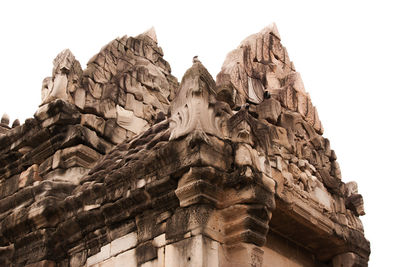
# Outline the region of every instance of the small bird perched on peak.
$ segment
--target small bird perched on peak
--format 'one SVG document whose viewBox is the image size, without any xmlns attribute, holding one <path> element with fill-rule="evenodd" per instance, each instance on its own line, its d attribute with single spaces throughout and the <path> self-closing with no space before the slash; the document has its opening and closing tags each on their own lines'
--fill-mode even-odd
<svg viewBox="0 0 400 267">
<path fill-rule="evenodd" d="M 195 57 L 194 55 L 192 62 L 193 60 L 193 64 L 196 63 L 201 63 L 200 59 L 199 61 L 197 54 Z"/>
</svg>

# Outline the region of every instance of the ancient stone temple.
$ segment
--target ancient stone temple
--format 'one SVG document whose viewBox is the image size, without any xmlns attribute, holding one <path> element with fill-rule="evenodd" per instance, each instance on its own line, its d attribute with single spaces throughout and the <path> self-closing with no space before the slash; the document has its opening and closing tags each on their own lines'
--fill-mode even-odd
<svg viewBox="0 0 400 267">
<path fill-rule="evenodd" d="M 16 121 L 11 127 L 7 115 L 2 118 L 0 126 L 0 266 L 61 267 L 76 266 L 209 267 L 270 266 L 367 266 L 370 250 L 359 216 L 364 214 L 363 201 L 355 182 L 342 183 L 340 169 L 328 139 L 324 138 L 322 124 L 300 77 L 281 42 L 276 26 L 272 25 L 244 40 L 238 48 L 229 53 L 215 81 L 198 58 L 194 58 L 192 67 L 186 71 L 180 83 L 172 76 L 169 63 L 165 61 L 153 29 L 136 37 L 124 37 L 113 40 L 91 59 L 84 70 L 69 50 L 62 51 L 55 59 L 52 76 L 43 81 L 42 102 L 34 116 L 20 125 Z"/>
</svg>

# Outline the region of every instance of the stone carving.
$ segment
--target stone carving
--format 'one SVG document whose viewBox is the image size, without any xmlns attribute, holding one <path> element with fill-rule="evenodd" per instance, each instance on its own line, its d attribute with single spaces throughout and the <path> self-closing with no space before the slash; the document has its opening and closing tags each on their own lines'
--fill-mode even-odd
<svg viewBox="0 0 400 267">
<path fill-rule="evenodd" d="M 223 131 L 223 116 L 228 115 L 231 109 L 224 103 L 216 100 L 215 83 L 211 76 L 201 63 L 197 59 L 189 70 L 185 74 L 176 96 L 171 105 L 171 133 L 170 140 L 172 140 L 189 133 L 194 133 L 197 135 L 206 136 L 206 134 L 221 136 Z"/>
<path fill-rule="evenodd" d="M 116 39 L 107 45 L 89 61 L 88 66 L 83 75 L 83 83 L 85 91 L 81 109 L 89 113 L 96 114 L 106 119 L 115 119 L 118 126 L 134 135 L 142 132 L 155 122 L 159 113 L 167 114 L 170 102 L 177 87 L 176 78 L 172 76 L 169 64 L 162 58 L 163 54 L 162 49 L 157 46 L 157 40 L 154 28 L 136 37 L 124 37 Z"/>
<path fill-rule="evenodd" d="M 12 124 L 12 128 L 14 128 L 18 126 L 20 126 L 20 121 L 18 119 L 14 120 L 14 122 Z"/>
<path fill-rule="evenodd" d="M 10 120 L 8 115 L 5 112 L 2 117 L 0 123 L 0 135 L 3 134 L 7 133 L 9 129 L 9 124 Z"/>
<path fill-rule="evenodd" d="M 352 181 L 353 182 L 346 183 L 345 188 L 346 203 L 346 207 L 355 213 L 355 215 L 359 216 L 361 215 L 365 215 L 363 198 L 362 195 L 358 194 L 358 186 L 356 182 Z"/>
<path fill-rule="evenodd" d="M 363 201 L 355 182 L 342 183 L 339 164 L 328 139 L 322 136 L 322 127 L 315 109 L 280 40 L 276 26 L 272 25 L 246 39 L 237 49 L 229 53 L 215 82 L 197 57 L 193 58 L 193 65 L 185 74 L 180 84 L 174 78 L 158 44 L 154 29 L 134 37 L 124 37 L 113 40 L 91 59 L 84 71 L 68 49 L 55 58 L 52 77 L 45 79 L 42 90 L 43 102 L 34 115 L 21 125 L 15 121 L 10 129 L 8 116 L 3 116 L 0 126 L 0 266 L 217 266 L 367 266 L 370 249 L 369 242 L 365 238 L 360 218 L 364 213 Z"/>
<path fill-rule="evenodd" d="M 69 102 L 74 103 L 72 95 L 76 90 L 79 86 L 80 78 L 81 80 L 82 70 L 80 64 L 68 48 L 57 55 L 53 62 L 53 76 L 44 79 L 42 89 L 42 105 L 50 102 L 56 99 L 62 99 Z"/>
<path fill-rule="evenodd" d="M 3 115 L 1 119 L 1 124 L 7 126 L 8 126 L 8 125 L 10 121 L 9 117 L 6 113 L 4 114 Z"/>
<path fill-rule="evenodd" d="M 345 196 L 348 197 L 349 197 L 355 194 L 358 194 L 358 184 L 354 181 L 346 183 L 345 188 Z"/>
<path fill-rule="evenodd" d="M 122 37 L 111 42 L 89 61 L 87 69 L 82 71 L 79 63 L 68 49 L 61 52 L 54 61 L 53 76 L 44 79 L 42 89 L 42 107 L 58 98 L 73 104 L 87 114 L 92 114 L 105 120 L 110 125 L 117 123 L 115 127 L 108 127 L 104 133 L 111 142 L 115 144 L 123 141 L 131 136 L 139 134 L 148 129 L 149 125 L 154 123 L 159 113 L 167 114 L 169 105 L 177 86 L 176 78 L 172 76 L 169 64 L 162 58 L 163 54 L 161 48 L 157 46 L 157 38 L 153 28 L 136 37 Z"/>
<path fill-rule="evenodd" d="M 313 126 L 317 132 L 322 133 L 323 129 L 319 120 L 317 111 L 312 105 L 309 95 L 305 91 L 303 83 L 300 76 L 295 70 L 293 64 L 290 60 L 287 53 L 286 48 L 281 45 L 278 31 L 275 24 L 274 24 L 249 37 L 244 40 L 237 49 L 229 53 L 225 60 L 220 73 L 217 76 L 217 86 L 221 88 L 232 85 L 235 92 L 234 102 L 236 106 L 240 106 L 247 101 L 256 104 L 260 104 L 264 99 L 264 94 L 267 91 L 284 106 L 290 110 L 299 112 L 303 118 Z"/>
</svg>

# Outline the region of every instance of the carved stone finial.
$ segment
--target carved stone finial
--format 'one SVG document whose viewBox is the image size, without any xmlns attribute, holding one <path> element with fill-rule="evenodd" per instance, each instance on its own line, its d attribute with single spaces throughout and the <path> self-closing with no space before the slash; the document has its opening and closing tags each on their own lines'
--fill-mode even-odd
<svg viewBox="0 0 400 267">
<path fill-rule="evenodd" d="M 12 128 L 14 128 L 18 126 L 20 126 L 20 122 L 19 119 L 15 119 L 12 125 Z"/>
<path fill-rule="evenodd" d="M 356 182 L 352 181 L 345 184 L 345 197 L 346 195 L 345 203 L 346 207 L 352 211 L 356 216 L 360 216 L 365 215 L 364 205 L 363 198 L 361 194 L 358 194 L 358 186 Z"/>
<path fill-rule="evenodd" d="M 57 56 L 53 61 L 53 70 L 52 77 L 45 78 L 43 82 L 42 89 L 42 105 L 50 102 L 56 99 L 62 99 L 71 103 L 74 103 L 73 98 L 71 95 L 76 90 L 80 80 L 82 74 L 82 70 L 80 64 L 69 49 L 65 49 L 60 53 Z"/>
<path fill-rule="evenodd" d="M 221 117 L 224 113 L 224 111 L 219 112 L 216 98 L 215 87 L 215 82 L 212 77 L 203 65 L 200 63 L 198 64 L 194 64 L 191 68 L 187 70 L 184 76 L 180 87 L 175 98 L 171 104 L 171 124 L 170 126 L 172 130 L 170 140 L 183 136 L 190 133 L 197 134 L 197 136 L 204 136 L 207 134 L 222 136 Z"/>
<path fill-rule="evenodd" d="M 8 115 L 9 114 L 4 113 L 1 119 L 1 124 L 3 124 L 8 126 L 10 119 Z"/>
</svg>

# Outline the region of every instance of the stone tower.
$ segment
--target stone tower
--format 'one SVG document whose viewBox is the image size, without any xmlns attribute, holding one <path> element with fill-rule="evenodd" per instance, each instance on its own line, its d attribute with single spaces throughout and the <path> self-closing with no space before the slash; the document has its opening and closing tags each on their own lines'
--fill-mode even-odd
<svg viewBox="0 0 400 267">
<path fill-rule="evenodd" d="M 0 266 L 54 266 L 108 266 L 226 267 L 235 266 L 367 266 L 370 250 L 359 216 L 364 215 L 363 200 L 355 182 L 343 183 L 335 154 L 326 138 L 317 112 L 281 41 L 275 24 L 244 40 L 239 47 L 228 54 L 216 81 L 197 58 L 179 83 L 165 60 L 153 29 L 136 37 L 122 37 L 111 42 L 90 60 L 85 71 L 69 50 L 64 50 L 55 58 L 52 76 L 43 80 L 42 103 L 33 118 L 9 128 L 9 117 L 4 116 L 0 125 Z"/>
</svg>

